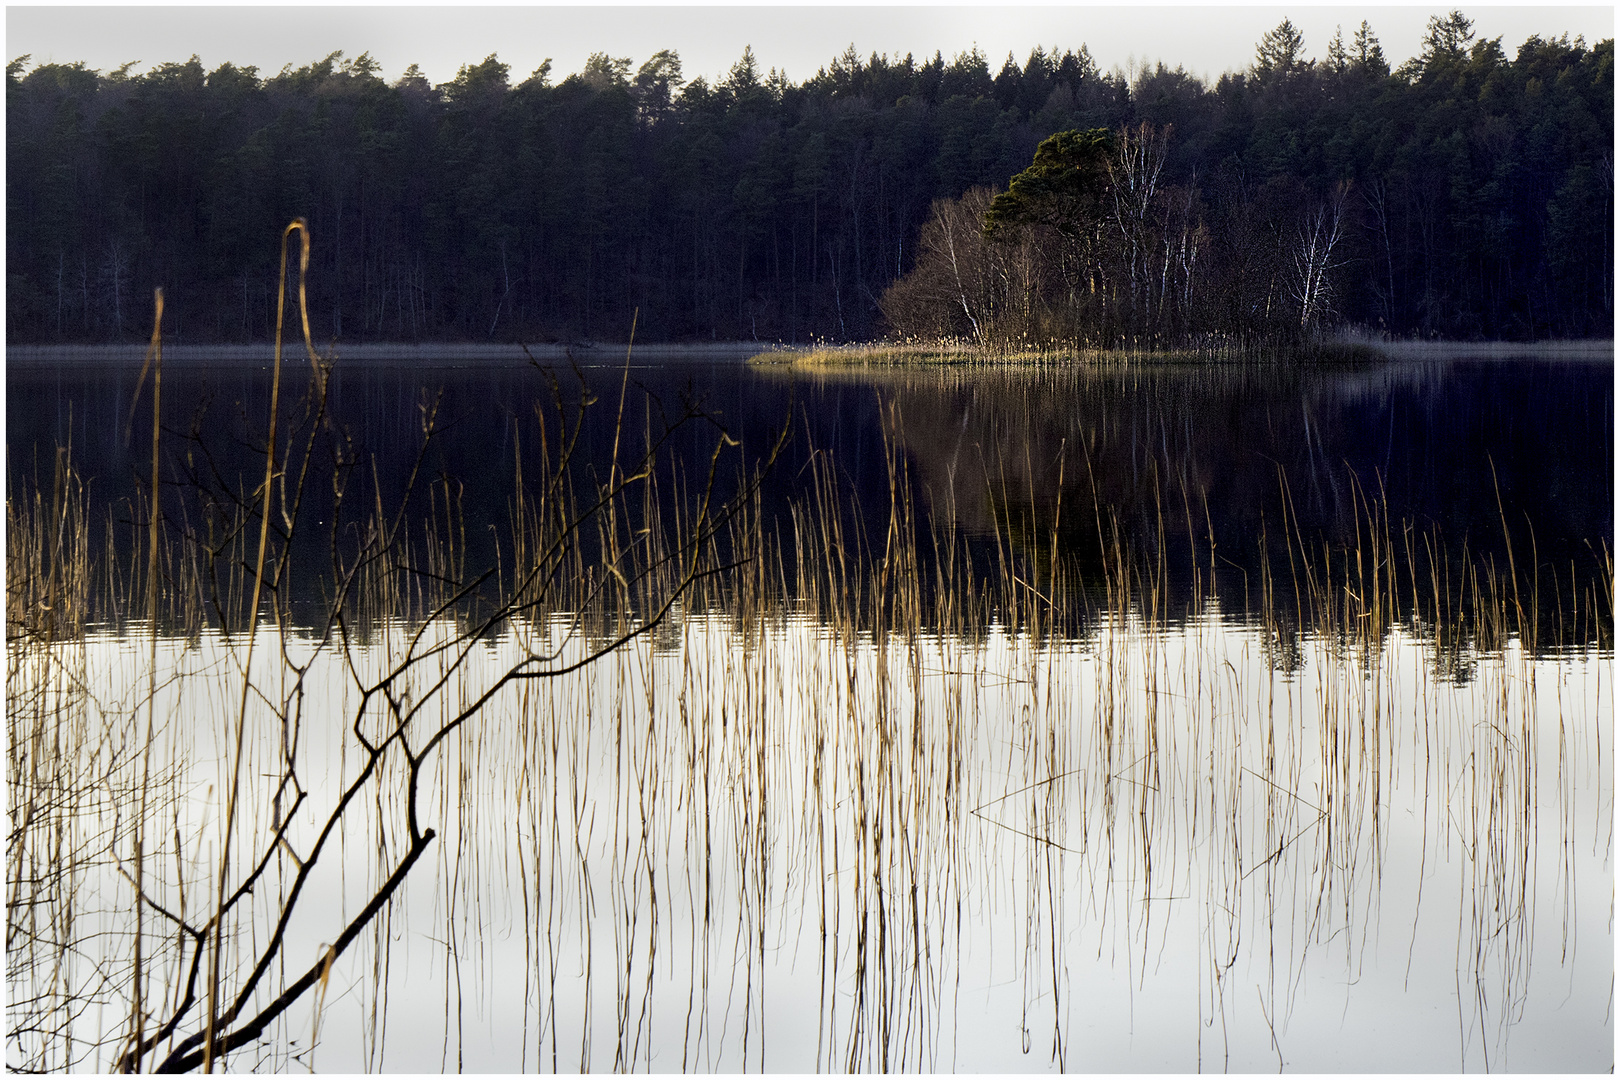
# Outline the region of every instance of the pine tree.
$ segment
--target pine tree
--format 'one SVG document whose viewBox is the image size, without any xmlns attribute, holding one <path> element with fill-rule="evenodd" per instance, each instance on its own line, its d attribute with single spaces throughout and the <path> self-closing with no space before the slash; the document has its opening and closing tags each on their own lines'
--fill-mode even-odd
<svg viewBox="0 0 1620 1080">
<path fill-rule="evenodd" d="M 1440 59 L 1453 59 L 1461 57 L 1474 37 L 1472 22 L 1459 11 L 1453 10 L 1445 17 L 1431 16 L 1428 21 L 1421 58 L 1425 68 Z"/>
<path fill-rule="evenodd" d="M 1354 65 L 1360 70 L 1378 75 L 1388 75 L 1390 68 L 1379 41 L 1367 21 L 1363 20 L 1354 37 L 1353 44 Z"/>
<path fill-rule="evenodd" d="M 1257 49 L 1255 76 L 1263 82 L 1279 79 L 1308 68 L 1311 64 L 1303 58 L 1304 50 L 1304 37 L 1286 17 L 1276 28 L 1264 35 Z"/>
<path fill-rule="evenodd" d="M 1343 74 L 1349 67 L 1350 59 L 1344 44 L 1341 27 L 1336 27 L 1335 33 L 1328 46 L 1326 61 L 1326 66 L 1336 75 Z"/>
</svg>

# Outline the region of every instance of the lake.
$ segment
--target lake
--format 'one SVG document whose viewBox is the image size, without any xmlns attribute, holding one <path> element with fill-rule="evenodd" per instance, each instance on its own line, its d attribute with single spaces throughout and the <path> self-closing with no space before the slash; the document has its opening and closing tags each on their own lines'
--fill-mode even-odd
<svg viewBox="0 0 1620 1080">
<path fill-rule="evenodd" d="M 1340 367 L 1138 365 L 1071 369 L 791 370 L 703 360 L 545 370 L 520 364 L 338 363 L 326 379 L 286 366 L 264 578 L 255 590 L 268 366 L 181 360 L 163 371 L 159 543 L 148 532 L 151 385 L 136 403 L 137 364 L 10 364 L 8 602 L 10 1067 L 107 1069 L 141 1042 L 143 1064 L 199 1065 L 212 983 L 230 1068 L 358 1070 L 1604 1071 L 1613 1067 L 1613 361 L 1458 359 Z"/>
</svg>

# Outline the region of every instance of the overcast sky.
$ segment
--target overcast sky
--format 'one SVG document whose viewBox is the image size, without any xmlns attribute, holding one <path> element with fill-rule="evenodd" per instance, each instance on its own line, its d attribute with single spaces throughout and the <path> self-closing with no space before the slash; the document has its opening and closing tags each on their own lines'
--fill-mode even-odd
<svg viewBox="0 0 1620 1080">
<path fill-rule="evenodd" d="M 1409 6 L 1350 7 L 1300 3 L 1284 7 L 1047 5 L 1043 6 L 636 6 L 601 4 L 569 7 L 420 5 L 305 7 L 188 6 L 168 7 L 9 6 L 6 11 L 7 59 L 30 53 L 34 62 L 83 62 L 102 71 L 139 60 L 137 70 L 196 54 L 210 71 L 225 60 L 273 74 L 289 63 L 299 67 L 339 49 L 350 56 L 369 50 L 391 82 L 413 61 L 436 83 L 453 78 L 459 66 L 496 53 L 519 81 L 550 57 L 555 79 L 579 70 L 592 51 L 628 57 L 638 66 L 660 48 L 676 49 L 686 78 L 721 76 L 751 44 L 762 70 L 776 67 L 801 82 L 852 44 L 863 57 L 871 53 L 951 56 L 978 46 L 997 71 L 1010 50 L 1021 64 L 1035 44 L 1073 50 L 1085 43 L 1101 68 L 1128 70 L 1160 60 L 1207 78 L 1248 66 L 1260 36 L 1287 15 L 1303 31 L 1309 56 L 1320 57 L 1337 25 L 1348 40 L 1363 18 L 1369 21 L 1393 64 L 1417 53 L 1427 18 L 1449 8 Z M 1614 6 L 1464 6 L 1480 37 L 1502 36 L 1509 56 L 1530 35 L 1584 34 L 1588 43 L 1614 35 Z"/>
</svg>

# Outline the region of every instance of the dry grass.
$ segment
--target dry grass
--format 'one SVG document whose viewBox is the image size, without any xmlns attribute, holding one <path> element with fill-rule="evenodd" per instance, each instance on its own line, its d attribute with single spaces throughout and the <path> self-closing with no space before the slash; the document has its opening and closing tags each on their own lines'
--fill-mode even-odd
<svg viewBox="0 0 1620 1080">
<path fill-rule="evenodd" d="M 1189 364 L 1222 363 L 1349 363 L 1372 362 L 1386 359 L 1376 346 L 1358 342 L 1325 342 L 1305 348 L 1268 347 L 1259 351 L 1222 345 L 1184 349 L 1081 349 L 1028 346 L 985 347 L 969 342 L 947 340 L 811 346 L 804 348 L 782 347 L 753 355 L 746 361 L 753 366 L 785 366 L 804 369 L 847 367 L 1032 367 L 1150 363 Z"/>
</svg>

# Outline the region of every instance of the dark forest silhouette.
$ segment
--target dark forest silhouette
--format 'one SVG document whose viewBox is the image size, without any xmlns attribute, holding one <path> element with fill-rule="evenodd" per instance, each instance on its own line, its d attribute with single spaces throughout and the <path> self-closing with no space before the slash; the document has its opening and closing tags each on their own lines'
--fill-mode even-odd
<svg viewBox="0 0 1620 1080">
<path fill-rule="evenodd" d="M 1287 20 L 1259 42 L 1254 65 L 1208 86 L 1179 67 L 1103 74 L 1085 51 L 1036 51 L 993 72 L 984 55 L 862 59 L 853 48 L 801 85 L 761 68 L 748 50 L 722 81 L 683 80 L 678 56 L 665 50 L 641 65 L 597 53 L 583 71 L 553 83 L 549 63 L 518 83 L 494 55 L 434 87 L 413 67 L 389 84 L 369 55 L 331 57 L 269 77 L 227 63 L 209 73 L 196 58 L 138 73 L 12 60 L 7 83 L 8 335 L 12 342 L 136 340 L 152 286 L 166 287 L 172 341 L 266 340 L 274 317 L 274 235 L 285 220 L 304 215 L 319 240 L 310 283 L 316 337 L 363 341 L 623 339 L 637 311 L 639 339 L 855 340 L 923 327 L 882 297 L 938 239 L 940 214 L 988 204 L 1056 132 L 1101 130 L 1157 170 L 1134 237 L 1122 234 L 1112 254 L 1129 300 L 1095 333 L 1056 318 L 1019 333 L 1149 345 L 1201 331 L 1252 333 L 1350 323 L 1398 335 L 1510 338 L 1612 336 L 1613 43 L 1531 37 L 1512 56 L 1457 14 L 1432 20 L 1420 55 L 1392 71 L 1367 23 L 1313 60 Z M 1300 255 L 1314 228 L 1339 230 L 1313 292 Z M 1043 254 L 1057 241 L 1024 224 Z M 937 330 L 972 335 L 971 325 L 945 322 Z M 1189 272 L 1186 243 L 1202 245 Z"/>
</svg>

